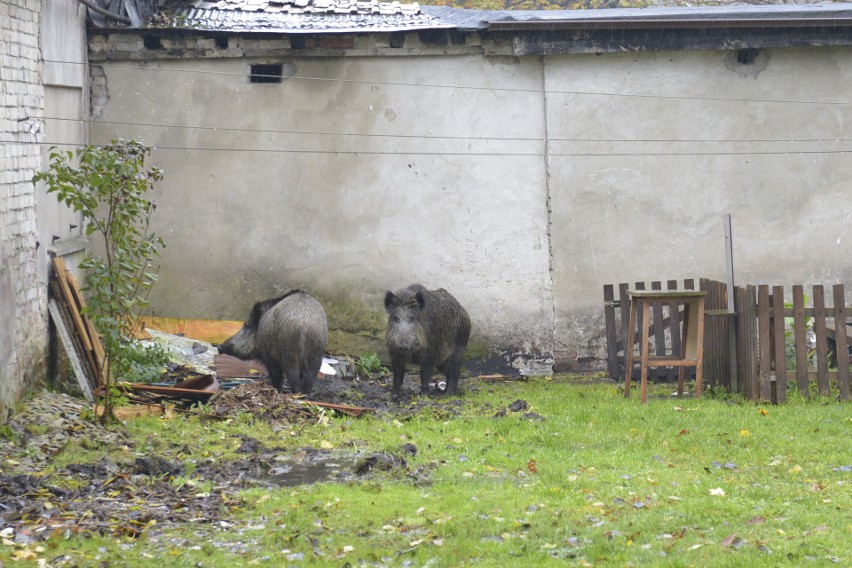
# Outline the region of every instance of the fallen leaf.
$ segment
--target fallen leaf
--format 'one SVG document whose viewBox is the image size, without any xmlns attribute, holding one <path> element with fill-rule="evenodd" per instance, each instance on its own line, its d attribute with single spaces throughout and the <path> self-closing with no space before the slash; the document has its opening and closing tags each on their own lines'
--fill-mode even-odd
<svg viewBox="0 0 852 568">
<path fill-rule="evenodd" d="M 751 434 L 750 433 L 748 430 L 744 429 L 740 431 L 739 435 L 743 437 L 747 437 Z"/>
<path fill-rule="evenodd" d="M 731 535 L 725 538 L 720 544 L 724 547 L 736 547 L 742 543 L 742 539 L 735 534 L 731 534 Z"/>
<path fill-rule="evenodd" d="M 335 446 L 331 443 L 327 441 L 323 440 L 319 444 L 321 448 L 326 449 L 333 449 L 334 447 Z"/>
<path fill-rule="evenodd" d="M 726 494 L 725 490 L 720 487 L 716 488 L 708 490 L 710 495 L 719 496 L 725 496 Z"/>
<path fill-rule="evenodd" d="M 527 468 L 530 472 L 535 473 L 537 473 L 537 467 L 536 460 L 532 459 L 530 460 L 529 460 L 527 464 Z"/>
<path fill-rule="evenodd" d="M 758 412 L 763 416 L 768 415 L 769 412 L 763 408 L 758 408 Z"/>
<path fill-rule="evenodd" d="M 753 526 L 756 525 L 764 523 L 766 520 L 764 517 L 760 516 L 754 516 L 747 521 L 747 525 Z"/>
</svg>

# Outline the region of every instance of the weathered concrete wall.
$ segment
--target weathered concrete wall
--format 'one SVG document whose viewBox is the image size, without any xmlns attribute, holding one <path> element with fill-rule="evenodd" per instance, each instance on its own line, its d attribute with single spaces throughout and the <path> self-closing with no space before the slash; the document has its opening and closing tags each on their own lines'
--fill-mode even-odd
<svg viewBox="0 0 852 568">
<path fill-rule="evenodd" d="M 0 3 L 0 46 L 0 181 L 0 319 L 3 323 L 0 327 L 0 422 L 5 421 L 14 404 L 22 398 L 28 387 L 44 377 L 47 350 L 46 294 L 38 279 L 38 257 L 35 193 L 31 179 L 39 168 L 41 157 L 38 141 L 44 105 L 39 45 L 40 0 L 8 0 Z"/>
<path fill-rule="evenodd" d="M 547 59 L 548 126 L 553 213 L 553 282 L 558 335 L 562 349 L 582 355 L 600 353 L 602 322 L 601 285 L 611 283 L 707 277 L 725 281 L 724 213 L 732 214 L 736 282 L 780 285 L 852 282 L 852 164 L 841 151 L 848 150 L 848 85 L 852 77 L 852 52 L 849 48 L 763 50 L 751 64 L 739 64 L 733 51 L 590 55 Z"/>
<path fill-rule="evenodd" d="M 849 185 L 852 169 L 840 153 L 847 114 L 843 93 L 852 72 L 848 48 L 766 50 L 752 64 L 737 64 L 734 52 L 706 51 L 511 58 L 478 54 L 297 58 L 110 61 L 97 68 L 99 121 L 93 128 L 93 141 L 129 136 L 158 147 L 154 158 L 167 175 L 158 192 L 157 229 L 168 241 L 153 302 L 162 316 L 243 318 L 253 302 L 294 286 L 306 286 L 330 306 L 331 326 L 381 335 L 383 291 L 416 281 L 449 289 L 470 309 L 478 344 L 545 360 L 555 350 L 591 368 L 603 359 L 602 285 L 610 283 L 691 277 L 724 278 L 722 214 L 733 213 L 737 281 L 755 283 L 849 282 Z M 284 62 L 286 79 L 280 84 L 249 84 L 250 63 Z M 123 35 L 124 50 L 142 49 Z"/>
<path fill-rule="evenodd" d="M 288 78 L 280 84 L 253 84 L 247 78 L 252 60 L 164 61 L 146 65 L 103 65 L 108 100 L 92 129 L 93 141 L 130 136 L 157 147 L 154 160 L 166 173 L 159 190 L 155 229 L 167 240 L 158 285 L 150 297 L 160 315 L 243 319 L 253 302 L 302 285 L 333 306 L 351 305 L 382 320 L 384 291 L 417 282 L 450 290 L 472 313 L 478 340 L 512 351 L 551 351 L 552 329 L 547 213 L 543 150 L 544 119 L 540 61 L 473 57 L 421 57 L 415 58 L 296 58 L 285 63 Z M 347 326 L 333 308 L 332 326 Z M 519 93 L 500 89 L 512 87 L 529 91 Z"/>
</svg>

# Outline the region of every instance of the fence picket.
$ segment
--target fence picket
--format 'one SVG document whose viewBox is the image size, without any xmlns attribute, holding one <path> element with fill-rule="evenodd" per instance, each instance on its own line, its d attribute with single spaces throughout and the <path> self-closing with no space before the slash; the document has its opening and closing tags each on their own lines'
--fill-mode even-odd
<svg viewBox="0 0 852 568">
<path fill-rule="evenodd" d="M 653 302 L 653 318 L 656 355 L 661 356 L 666 355 L 666 346 L 665 327 L 662 302 Z M 653 378 L 667 378 L 669 371 L 674 368 L 659 367 L 655 367 Z M 651 290 L 662 290 L 662 283 L 659 281 L 651 281 Z"/>
<path fill-rule="evenodd" d="M 818 380 L 818 385 L 820 396 L 830 396 L 830 389 L 828 373 L 827 346 L 825 320 L 824 286 L 814 284 L 813 289 L 814 317 L 814 329 L 816 336 L 816 353 Z"/>
<path fill-rule="evenodd" d="M 759 395 L 756 316 L 756 288 L 752 284 L 745 287 L 737 287 L 735 297 L 735 307 L 737 314 L 737 344 L 738 374 L 741 384 L 741 393 L 750 400 L 757 400 Z"/>
<path fill-rule="evenodd" d="M 770 335 L 770 329 L 769 320 L 770 316 L 769 301 L 769 289 L 768 285 L 759 285 L 758 290 L 758 303 L 757 307 L 758 329 L 759 369 L 759 400 L 769 402 L 772 400 L 771 393 L 771 349 L 772 343 Z"/>
<path fill-rule="evenodd" d="M 785 335 L 784 302 L 784 294 L 782 286 L 774 286 L 772 294 L 772 320 L 774 343 L 774 361 L 776 393 L 775 402 L 780 403 L 786 402 L 787 380 Z"/>
<path fill-rule="evenodd" d="M 670 324 L 670 337 L 672 353 L 679 355 L 681 352 L 681 320 L 679 306 L 677 302 L 670 302 L 668 308 Z M 676 280 L 667 280 L 667 289 L 673 291 L 678 289 L 678 284 Z M 667 377 L 670 380 L 674 380 L 677 375 L 677 370 L 672 366 Z"/>
<path fill-rule="evenodd" d="M 621 310 L 622 332 L 621 331 L 623 358 L 621 359 L 626 365 L 626 357 L 629 349 L 632 350 L 634 346 L 628 342 L 630 327 L 629 323 L 630 319 L 631 301 L 627 291 L 629 286 L 626 282 L 619 284 L 619 306 Z M 625 372 L 620 372 L 617 378 L 625 379 Z M 632 379 L 632 369 L 630 369 L 631 375 Z"/>
<path fill-rule="evenodd" d="M 793 285 L 793 306 L 794 328 L 795 351 L 797 384 L 799 391 L 803 398 L 809 398 L 809 387 L 807 363 L 808 356 L 807 352 L 804 307 L 804 293 L 802 285 Z"/>
</svg>

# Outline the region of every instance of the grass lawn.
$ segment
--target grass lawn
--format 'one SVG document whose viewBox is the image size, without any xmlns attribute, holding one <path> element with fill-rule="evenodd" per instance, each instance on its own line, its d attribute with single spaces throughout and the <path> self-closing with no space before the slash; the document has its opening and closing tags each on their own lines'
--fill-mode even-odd
<svg viewBox="0 0 852 568">
<path fill-rule="evenodd" d="M 283 454 L 307 447 L 331 448 L 343 452 L 401 452 L 402 445 L 415 444 L 416 456 L 406 455 L 407 466 L 373 474 L 358 481 L 236 491 L 226 496 L 223 521 L 215 524 L 187 523 L 154 538 L 145 533 L 134 539 L 111 536 L 57 534 L 41 544 L 36 558 L 77 566 L 584 566 L 852 566 L 852 412 L 850 405 L 828 400 L 802 401 L 795 396 L 784 406 L 757 406 L 731 397 L 687 399 L 671 398 L 672 386 L 655 386 L 647 404 L 639 404 L 638 392 L 628 400 L 613 384 L 582 384 L 573 377 L 559 376 L 553 379 L 490 383 L 468 380 L 458 413 L 442 405 L 404 418 L 400 415 L 329 416 L 277 432 L 245 415 L 224 423 L 187 417 L 135 419 L 126 425 L 139 450 L 169 447 L 166 440 L 189 440 L 199 450 L 187 459 L 188 473 L 172 482 L 195 484 L 200 492 L 218 490 L 205 479 L 192 476 L 191 461 L 235 459 L 233 433 L 252 437 Z M 494 416 L 520 398 L 528 403 L 527 409 Z M 27 565 L 28 561 L 0 560 L 0 566 Z M 85 458 L 95 461 L 99 454 L 88 449 Z"/>
</svg>

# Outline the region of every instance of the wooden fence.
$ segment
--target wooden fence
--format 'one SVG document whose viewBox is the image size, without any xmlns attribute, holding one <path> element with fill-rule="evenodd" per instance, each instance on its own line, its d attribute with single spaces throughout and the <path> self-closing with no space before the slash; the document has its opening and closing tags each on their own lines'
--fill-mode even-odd
<svg viewBox="0 0 852 568">
<path fill-rule="evenodd" d="M 784 287 L 754 286 L 734 287 L 734 312 L 727 310 L 727 284 L 707 279 L 699 279 L 699 290 L 707 292 L 705 309 L 704 384 L 743 394 L 751 400 L 782 402 L 786 399 L 788 380 L 795 380 L 800 393 L 806 397 L 810 394 L 809 384 L 815 381 L 820 395 L 829 396 L 831 381 L 837 381 L 841 400 L 850 400 L 850 379 L 848 350 L 851 327 L 845 324 L 852 314 L 852 308 L 845 305 L 844 285 L 833 286 L 833 307 L 826 307 L 823 285 L 812 286 L 812 307 L 805 307 L 804 286 L 792 286 L 792 302 L 784 304 Z M 625 373 L 625 342 L 629 325 L 630 300 L 627 291 L 630 285 L 623 283 L 616 286 L 604 285 L 604 297 L 608 372 L 614 378 L 623 380 Z M 656 302 L 651 309 L 650 335 L 655 355 L 677 354 L 680 350 L 682 311 L 674 304 Z M 649 378 L 653 380 L 675 380 L 677 372 L 673 367 L 650 370 Z M 662 290 L 662 282 L 654 281 L 647 288 L 644 282 L 635 283 L 631 290 Z M 694 290 L 695 282 L 688 278 L 680 289 Z M 678 281 L 666 281 L 666 290 L 678 290 Z M 642 340 L 637 332 L 633 348 Z M 635 379 L 640 369 L 633 369 Z"/>
</svg>

